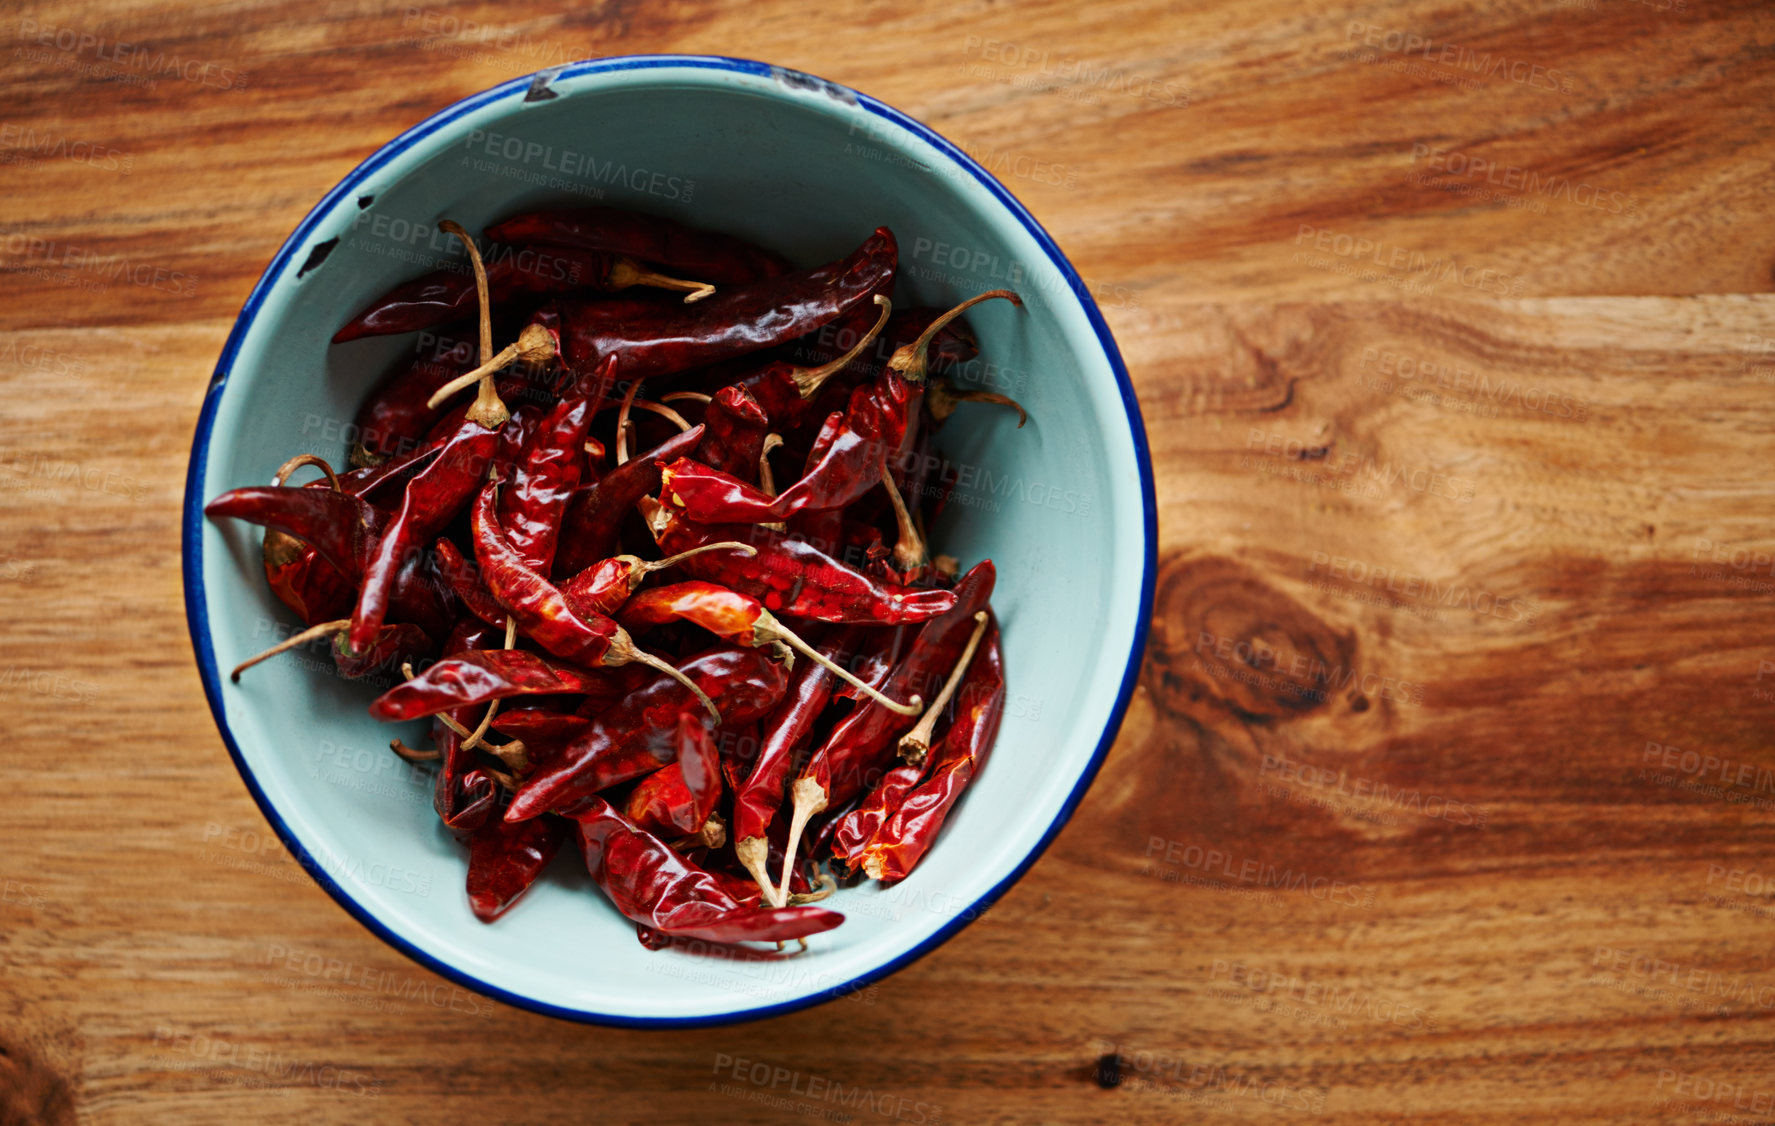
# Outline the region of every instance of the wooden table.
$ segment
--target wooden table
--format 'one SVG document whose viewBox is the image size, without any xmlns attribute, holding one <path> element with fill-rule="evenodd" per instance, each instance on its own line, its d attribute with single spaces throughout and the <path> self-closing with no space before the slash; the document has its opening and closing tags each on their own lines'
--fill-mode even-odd
<svg viewBox="0 0 1775 1126">
<path fill-rule="evenodd" d="M 408 6 L 341 0 L 324 5 L 13 4 L 0 22 L 0 597 L 7 787 L 0 832 L 0 969 L 10 1121 L 95 1122 L 777 1121 L 849 1115 L 855 1122 L 1496 1121 L 1765 1121 L 1775 1117 L 1775 530 L 1775 136 L 1775 11 L 1745 0 L 1474 4 L 851 4 L 811 11 L 798 3 Z M 1144 682 L 1102 775 L 1051 852 L 981 922 L 865 996 L 760 1024 L 682 1033 L 613 1031 L 478 1004 L 375 940 L 276 848 L 210 724 L 184 631 L 176 527 L 188 444 L 209 369 L 252 282 L 310 204 L 385 138 L 466 94 L 575 56 L 700 51 L 766 59 L 853 85 L 917 115 L 986 161 L 1056 235 L 1099 296 L 1138 386 L 1158 466 L 1163 565 Z M 329 960 L 401 984 L 394 999 L 300 967 Z"/>
</svg>

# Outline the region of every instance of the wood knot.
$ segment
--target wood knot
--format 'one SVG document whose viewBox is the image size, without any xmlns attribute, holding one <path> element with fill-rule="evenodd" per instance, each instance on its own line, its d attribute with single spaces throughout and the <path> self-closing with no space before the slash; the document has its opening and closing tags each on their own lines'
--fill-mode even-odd
<svg viewBox="0 0 1775 1126">
<path fill-rule="evenodd" d="M 1207 724 L 1230 713 L 1249 719 L 1276 719 L 1308 714 L 1349 693 L 1353 676 L 1354 638 L 1334 631 L 1305 607 L 1243 565 L 1226 557 L 1175 552 L 1163 558 L 1157 583 L 1146 682 L 1159 708 Z M 1350 704 L 1366 703 L 1356 691 Z"/>
<path fill-rule="evenodd" d="M 55 1069 L 29 1040 L 11 1031 L 0 1031 L 0 1123 L 12 1126 L 71 1126 L 76 1122 L 74 1084 Z"/>
</svg>

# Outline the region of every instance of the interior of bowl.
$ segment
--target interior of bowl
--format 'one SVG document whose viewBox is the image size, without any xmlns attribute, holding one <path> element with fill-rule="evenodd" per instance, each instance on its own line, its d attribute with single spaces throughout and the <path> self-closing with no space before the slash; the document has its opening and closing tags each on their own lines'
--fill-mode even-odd
<svg viewBox="0 0 1775 1126">
<path fill-rule="evenodd" d="M 574 64 L 543 84 L 512 83 L 457 105 L 391 143 L 327 196 L 280 253 L 243 313 L 213 382 L 195 444 L 186 508 L 187 594 L 197 655 L 220 727 L 257 798 L 293 853 L 361 920 L 412 956 L 484 992 L 555 1015 L 621 1023 L 689 1024 L 760 1015 L 847 994 L 932 947 L 964 924 L 1026 867 L 1069 814 L 1107 748 L 1133 682 L 1152 570 L 1151 482 L 1139 420 L 1113 343 L 1058 251 L 1009 194 L 928 130 L 875 101 L 794 73 L 732 60 L 647 58 Z M 1022 400 L 1032 418 L 1020 431 L 1013 412 L 981 404 L 962 406 L 940 435 L 956 490 L 931 542 L 964 563 L 993 557 L 1010 692 L 998 746 L 915 873 L 899 886 L 844 889 L 831 902 L 848 920 L 792 958 L 648 950 L 588 880 L 570 845 L 517 908 L 491 927 L 472 918 L 462 888 L 467 857 L 431 811 L 429 771 L 401 764 L 386 748 L 391 735 L 423 744 L 423 726 L 389 727 L 369 719 L 365 706 L 386 683 L 342 681 L 326 660 L 287 654 L 231 684 L 216 674 L 298 628 L 263 582 L 256 527 L 203 520 L 201 503 L 228 488 L 267 482 L 281 461 L 305 451 L 342 462 L 352 417 L 371 384 L 415 346 L 411 335 L 329 346 L 330 334 L 370 299 L 452 253 L 437 221 L 451 217 L 471 229 L 541 204 L 625 206 L 748 237 L 807 265 L 847 253 L 878 224 L 893 228 L 902 250 L 898 301 L 943 306 L 999 285 L 1020 291 L 1025 308 L 992 301 L 969 312 L 982 352 L 962 380 Z"/>
</svg>

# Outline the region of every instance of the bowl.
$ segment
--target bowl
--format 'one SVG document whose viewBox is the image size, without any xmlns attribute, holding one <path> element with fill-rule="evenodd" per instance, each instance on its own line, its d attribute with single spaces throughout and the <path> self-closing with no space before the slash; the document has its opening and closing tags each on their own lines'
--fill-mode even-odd
<svg viewBox="0 0 1775 1126">
<path fill-rule="evenodd" d="M 1076 807 L 1111 744 L 1137 676 L 1155 572 L 1155 507 L 1150 459 L 1133 389 L 1103 318 L 1062 252 L 1013 195 L 957 147 L 904 113 L 840 85 L 761 62 L 698 56 L 638 56 L 577 62 L 504 84 L 450 106 L 388 143 L 332 188 L 286 240 L 249 296 L 221 354 L 196 427 L 183 508 L 183 566 L 189 627 L 209 706 L 242 778 L 292 857 L 363 925 L 416 961 L 478 993 L 556 1017 L 628 1026 L 695 1026 L 773 1015 L 858 992 L 956 934 L 1030 867 Z M 964 405 L 941 432 L 955 494 L 931 542 L 967 565 L 986 555 L 996 560 L 1009 698 L 995 751 L 914 873 L 900 884 L 843 889 L 830 901 L 848 920 L 793 957 L 746 951 L 649 951 L 590 881 L 571 843 L 516 908 L 492 926 L 472 917 L 462 888 L 467 856 L 431 811 L 429 775 L 388 752 L 390 737 L 426 743 L 425 725 L 383 726 L 365 713 L 382 684 L 341 680 L 324 658 L 288 653 L 231 684 L 219 673 L 300 627 L 263 582 L 257 528 L 202 517 L 204 501 L 229 488 L 267 482 L 281 461 L 305 451 L 342 463 L 353 416 L 371 383 L 416 344 L 408 335 L 329 345 L 330 334 L 379 292 L 431 268 L 453 248 L 436 223 L 450 217 L 472 229 L 543 204 L 626 206 L 749 238 L 806 265 L 844 255 L 879 224 L 895 230 L 903 256 L 897 300 L 942 306 L 1000 285 L 1020 291 L 1025 308 L 991 301 L 968 312 L 982 349 L 961 380 L 1023 400 L 1032 419 L 1019 431 L 1014 412 L 982 404 Z"/>
</svg>

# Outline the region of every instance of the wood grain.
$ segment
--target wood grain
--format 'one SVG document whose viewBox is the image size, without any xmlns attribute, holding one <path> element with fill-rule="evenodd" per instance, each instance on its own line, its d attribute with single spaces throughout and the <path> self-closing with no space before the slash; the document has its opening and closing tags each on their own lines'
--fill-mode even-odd
<svg viewBox="0 0 1775 1126">
<path fill-rule="evenodd" d="M 597 2 L 589 5 L 135 3 L 25 3 L 0 11 L 0 691 L 7 705 L 7 811 L 0 823 L 0 1121 L 266 1122 L 637 1121 L 1153 1122 L 1250 1120 L 1643 1122 L 1775 1119 L 1775 749 L 1775 533 L 1769 526 L 1774 446 L 1775 13 L 1755 2 L 1360 3 L 836 5 Z M 573 57 L 647 50 L 759 57 L 857 86 L 926 120 L 992 166 L 1058 238 L 1100 298 L 1134 376 L 1155 448 L 1163 545 L 1152 649 L 1122 737 L 1070 828 L 1002 903 L 937 952 L 859 997 L 757 1025 L 667 1034 L 576 1027 L 483 1002 L 407 962 L 346 917 L 274 844 L 211 727 L 184 635 L 176 531 L 186 452 L 207 374 L 249 286 L 309 205 L 383 140 L 462 95 Z"/>
</svg>

